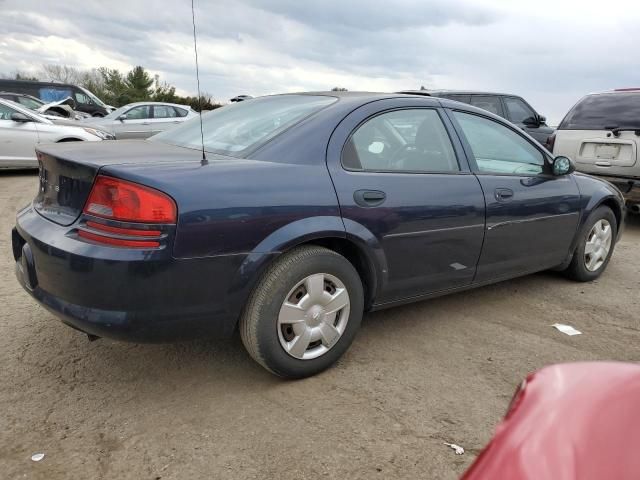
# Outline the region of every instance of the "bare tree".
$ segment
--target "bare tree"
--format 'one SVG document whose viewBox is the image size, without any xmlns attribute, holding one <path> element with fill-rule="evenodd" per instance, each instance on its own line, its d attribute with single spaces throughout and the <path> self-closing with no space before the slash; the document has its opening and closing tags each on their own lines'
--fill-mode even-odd
<svg viewBox="0 0 640 480">
<path fill-rule="evenodd" d="M 54 81 L 64 83 L 79 84 L 85 73 L 75 67 L 64 65 L 44 64 L 42 67 L 42 77 L 50 81 Z"/>
</svg>

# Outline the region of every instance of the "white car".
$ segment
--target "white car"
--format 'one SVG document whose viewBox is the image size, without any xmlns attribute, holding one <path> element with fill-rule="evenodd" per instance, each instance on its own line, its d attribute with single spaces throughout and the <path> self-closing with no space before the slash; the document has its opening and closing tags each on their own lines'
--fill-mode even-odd
<svg viewBox="0 0 640 480">
<path fill-rule="evenodd" d="M 85 122 L 106 130 L 113 134 L 118 139 L 145 139 L 149 137 L 197 116 L 199 114 L 186 105 L 158 102 L 139 102 L 126 105 L 117 109 L 104 117 L 86 119 Z"/>
<path fill-rule="evenodd" d="M 554 156 L 566 156 L 574 160 L 577 170 L 603 178 L 618 187 L 625 197 L 627 206 L 633 213 L 640 213 L 640 88 L 626 88 L 607 92 L 590 94 L 581 99 L 567 114 L 560 124 L 551 141 Z"/>
<path fill-rule="evenodd" d="M 85 126 L 76 121 L 70 121 L 66 124 L 54 123 L 50 120 L 37 113 L 9 100 L 0 99 L 0 168 L 25 168 L 38 166 L 35 150 L 37 144 L 73 141 L 99 141 L 114 138 L 111 134 L 102 130 Z"/>
</svg>

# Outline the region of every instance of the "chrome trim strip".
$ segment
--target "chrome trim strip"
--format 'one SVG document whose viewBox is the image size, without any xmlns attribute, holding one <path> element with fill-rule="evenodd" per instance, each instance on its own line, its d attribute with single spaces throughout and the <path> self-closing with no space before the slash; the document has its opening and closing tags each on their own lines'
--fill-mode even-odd
<svg viewBox="0 0 640 480">
<path fill-rule="evenodd" d="M 483 228 L 486 226 L 483 224 L 476 224 L 472 225 L 469 225 L 436 229 L 420 231 L 409 232 L 389 234 L 384 236 L 383 239 L 392 238 L 409 237 L 441 232 L 467 229 L 476 228 Z"/>
<path fill-rule="evenodd" d="M 504 226 L 512 224 L 516 224 L 532 222 L 549 219 L 568 216 L 574 216 L 579 215 L 579 212 L 568 212 L 568 213 L 553 215 L 548 215 L 525 219 L 514 220 L 502 222 L 497 223 L 487 226 L 487 230 L 490 230 Z"/>
</svg>

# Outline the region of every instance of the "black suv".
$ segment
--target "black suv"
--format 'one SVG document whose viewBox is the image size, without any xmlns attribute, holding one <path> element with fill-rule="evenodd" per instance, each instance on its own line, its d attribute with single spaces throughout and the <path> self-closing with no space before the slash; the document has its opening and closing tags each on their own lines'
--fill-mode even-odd
<svg viewBox="0 0 640 480">
<path fill-rule="evenodd" d="M 404 91 L 398 93 L 417 94 L 445 98 L 476 106 L 502 117 L 519 126 L 549 150 L 548 139 L 554 133 L 554 129 L 547 126 L 545 117 L 537 113 L 522 97 L 510 94 L 470 91 L 440 90 L 418 90 L 414 91 Z"/>
<path fill-rule="evenodd" d="M 29 95 L 37 98 L 46 103 L 57 101 L 70 97 L 75 101 L 77 110 L 96 117 L 103 117 L 112 111 L 113 107 L 108 106 L 88 90 L 78 86 L 53 82 L 49 82 L 18 80 L 0 79 L 0 90 L 7 92 L 17 93 Z"/>
</svg>

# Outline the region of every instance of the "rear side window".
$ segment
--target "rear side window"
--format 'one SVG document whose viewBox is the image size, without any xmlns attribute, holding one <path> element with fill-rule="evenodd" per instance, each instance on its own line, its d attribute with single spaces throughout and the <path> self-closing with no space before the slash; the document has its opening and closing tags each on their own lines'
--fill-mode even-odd
<svg viewBox="0 0 640 480">
<path fill-rule="evenodd" d="M 604 130 L 618 127 L 623 128 L 640 128 L 640 93 L 611 93 L 607 94 L 599 94 L 586 96 L 576 104 L 561 123 L 558 129 L 585 130 Z"/>
<path fill-rule="evenodd" d="M 171 106 L 165 105 L 154 105 L 154 118 L 173 118 L 177 116 L 175 109 Z"/>
<path fill-rule="evenodd" d="M 498 116 L 502 116 L 502 110 L 499 97 L 495 96 L 477 95 L 473 95 L 470 102 L 472 105 L 490 112 Z"/>
<path fill-rule="evenodd" d="M 205 150 L 214 153 L 240 156 L 241 152 L 260 146 L 298 122 L 337 101 L 336 97 L 316 95 L 301 95 L 287 94 L 261 97 L 231 104 L 214 110 L 202 116 L 202 133 Z M 154 136 L 151 141 L 159 141 L 195 149 L 202 149 L 200 122 L 192 120 L 184 122 L 179 126 Z"/>
<path fill-rule="evenodd" d="M 178 117 L 183 117 L 187 116 L 188 112 L 186 109 L 178 108 L 179 107 L 174 107 Z"/>
<path fill-rule="evenodd" d="M 444 95 L 440 95 L 441 98 L 446 98 L 452 100 L 457 101 L 468 104 L 470 103 L 471 96 L 470 95 L 460 94 L 446 94 Z"/>
<path fill-rule="evenodd" d="M 479 172 L 491 174 L 512 174 L 535 175 L 543 172 L 544 160 L 543 154 L 521 136 L 503 125 L 487 118 L 461 112 L 453 112 L 472 150 Z"/>
<path fill-rule="evenodd" d="M 346 169 L 379 172 L 452 172 L 460 170 L 451 142 L 444 126 L 436 110 L 430 109 L 408 109 L 388 112 L 376 116 L 368 120 L 356 129 L 345 145 L 342 156 L 343 165 Z"/>
<path fill-rule="evenodd" d="M 58 87 L 43 87 L 39 89 L 39 98 L 47 103 L 64 100 L 69 97 L 72 97 L 72 93 L 70 89 L 66 88 Z"/>
</svg>

